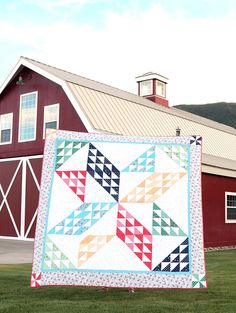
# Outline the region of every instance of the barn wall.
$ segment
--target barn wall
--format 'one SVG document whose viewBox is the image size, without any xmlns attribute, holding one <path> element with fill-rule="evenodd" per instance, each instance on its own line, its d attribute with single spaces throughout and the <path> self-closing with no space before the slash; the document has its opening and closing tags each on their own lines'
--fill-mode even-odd
<svg viewBox="0 0 236 313">
<path fill-rule="evenodd" d="M 59 128 L 65 130 L 86 132 L 86 129 L 63 90 L 59 85 L 36 73 L 25 67 L 20 74 L 26 83 L 22 86 L 16 85 L 16 79 L 6 88 L 0 96 L 0 114 L 10 113 L 13 112 L 13 133 L 12 144 L 0 145 L 0 158 L 15 157 L 42 154 L 44 145 L 43 132 L 44 106 L 52 104 L 59 103 L 60 107 Z M 33 92 L 38 90 L 38 101 L 37 124 L 36 140 L 34 141 L 24 142 L 18 143 L 19 112 L 20 102 L 20 95 L 27 93 Z"/>
<path fill-rule="evenodd" d="M 203 208 L 204 230 L 204 235 L 205 247 L 210 247 L 225 246 L 236 245 L 236 223 L 225 223 L 225 192 L 236 192 L 236 179 L 227 177 L 219 176 L 203 173 L 202 180 L 202 194 Z"/>
<path fill-rule="evenodd" d="M 42 156 L 26 157 L 8 159 L 1 159 L 0 164 L 0 237 L 6 238 L 8 237 L 24 239 L 34 238 L 36 222 L 39 193 L 41 175 L 42 161 Z"/>
</svg>

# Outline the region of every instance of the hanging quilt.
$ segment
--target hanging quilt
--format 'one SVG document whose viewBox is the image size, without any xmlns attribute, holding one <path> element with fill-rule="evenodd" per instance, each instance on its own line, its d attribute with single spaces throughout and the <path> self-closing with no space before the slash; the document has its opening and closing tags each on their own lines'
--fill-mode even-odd
<svg viewBox="0 0 236 313">
<path fill-rule="evenodd" d="M 136 288 L 203 288 L 207 286 L 205 275 L 205 265 L 203 245 L 201 194 L 201 136 L 185 137 L 132 137 L 55 131 L 46 139 L 41 185 L 31 282 L 31 288 L 49 285 L 61 285 Z"/>
</svg>

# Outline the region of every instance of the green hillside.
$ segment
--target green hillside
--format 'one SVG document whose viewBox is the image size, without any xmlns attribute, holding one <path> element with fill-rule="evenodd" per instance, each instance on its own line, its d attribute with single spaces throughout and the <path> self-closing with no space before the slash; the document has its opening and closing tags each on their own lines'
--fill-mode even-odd
<svg viewBox="0 0 236 313">
<path fill-rule="evenodd" d="M 236 128 L 236 103 L 232 103 L 221 102 L 217 103 L 210 103 L 202 105 L 177 105 L 174 107 L 194 114 L 199 115 L 226 125 Z"/>
</svg>

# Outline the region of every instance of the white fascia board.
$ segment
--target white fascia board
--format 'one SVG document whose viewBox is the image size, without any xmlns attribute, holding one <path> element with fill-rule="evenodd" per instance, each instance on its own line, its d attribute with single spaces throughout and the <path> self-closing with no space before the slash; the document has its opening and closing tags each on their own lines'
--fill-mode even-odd
<svg viewBox="0 0 236 313">
<path fill-rule="evenodd" d="M 203 164 L 202 165 L 202 172 L 204 173 L 227 177 L 236 178 L 236 171 L 222 168 L 211 166 Z"/>
<path fill-rule="evenodd" d="M 5 88 L 15 75 L 19 69 L 22 64 L 22 60 L 20 57 L 20 59 L 12 70 L 3 83 L 0 87 L 0 95 L 2 92 Z"/>
<path fill-rule="evenodd" d="M 155 73 L 151 73 L 151 74 L 141 76 L 137 76 L 136 78 L 136 82 L 138 82 L 148 80 L 156 79 L 163 82 L 167 84 L 168 82 L 168 78 L 165 77 Z"/>
<path fill-rule="evenodd" d="M 56 83 L 62 87 L 77 113 L 81 119 L 88 132 L 92 132 L 96 131 L 92 126 L 88 119 L 79 106 L 79 104 L 72 93 L 65 81 L 55 76 L 48 72 L 33 64 L 24 58 L 21 57 L 20 59 L 1 87 L 0 90 L 0 94 L 5 88 L 15 75 L 21 66 L 24 66 L 39 74 Z"/>
</svg>

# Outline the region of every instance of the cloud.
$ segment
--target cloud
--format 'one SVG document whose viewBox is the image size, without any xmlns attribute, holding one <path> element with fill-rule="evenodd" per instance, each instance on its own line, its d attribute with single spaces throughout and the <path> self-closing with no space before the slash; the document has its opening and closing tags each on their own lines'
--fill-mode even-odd
<svg viewBox="0 0 236 313">
<path fill-rule="evenodd" d="M 236 70 L 235 56 L 236 52 L 236 47 L 231 35 L 236 32 L 236 21 L 233 15 L 215 18 L 197 18 L 191 19 L 178 12 L 169 13 L 159 5 L 155 5 L 147 10 L 127 10 L 122 13 L 106 12 L 103 29 L 81 24 L 74 20 L 68 21 L 52 21 L 39 26 L 31 20 L 20 25 L 7 22 L 0 23 L 0 28 L 6 30 L 0 33 L 0 40 L 11 44 L 25 46 L 21 54 L 73 72 L 129 91 L 136 92 L 134 77 L 152 70 L 162 75 L 169 77 L 168 96 L 172 105 L 182 103 L 202 103 L 218 101 L 236 101 L 236 91 L 234 85 L 234 77 Z M 65 1 L 55 1 L 54 5 L 64 5 Z M 41 0 L 41 5 L 45 2 Z"/>
<path fill-rule="evenodd" d="M 50 10 L 55 9 L 62 7 L 72 7 L 76 8 L 81 7 L 90 3 L 94 2 L 94 0 L 36 0 L 38 1 L 30 0 L 24 0 L 25 3 L 28 4 L 34 5 L 46 10 Z"/>
</svg>

